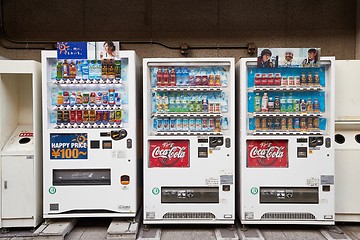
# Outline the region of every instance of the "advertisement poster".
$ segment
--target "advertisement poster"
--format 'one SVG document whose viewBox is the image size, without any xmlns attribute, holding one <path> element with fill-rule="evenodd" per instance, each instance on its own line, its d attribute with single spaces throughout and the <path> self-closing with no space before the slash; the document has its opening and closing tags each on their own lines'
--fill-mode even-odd
<svg viewBox="0 0 360 240">
<path fill-rule="evenodd" d="M 247 140 L 247 167 L 254 168 L 288 168 L 288 140 Z"/>
<path fill-rule="evenodd" d="M 98 60 L 105 59 L 119 59 L 119 53 L 120 45 L 119 41 L 105 41 L 101 42 L 96 42 L 96 59 L 100 59 Z"/>
<path fill-rule="evenodd" d="M 317 67 L 320 65 L 320 61 L 321 49 L 319 48 L 258 48 L 257 66 L 261 68 L 282 67 Z"/>
<path fill-rule="evenodd" d="M 50 159 L 56 160 L 77 159 L 88 159 L 87 140 L 87 134 L 85 133 L 78 134 L 74 133 L 58 133 L 54 134 L 50 134 Z"/>
<path fill-rule="evenodd" d="M 88 51 L 91 51 L 90 43 L 86 42 L 57 42 L 57 59 L 88 59 L 89 56 Z"/>
<path fill-rule="evenodd" d="M 149 153 L 150 154 L 149 159 L 149 168 L 156 167 L 190 167 L 189 158 L 189 140 L 150 140 L 149 142 L 150 146 Z"/>
</svg>

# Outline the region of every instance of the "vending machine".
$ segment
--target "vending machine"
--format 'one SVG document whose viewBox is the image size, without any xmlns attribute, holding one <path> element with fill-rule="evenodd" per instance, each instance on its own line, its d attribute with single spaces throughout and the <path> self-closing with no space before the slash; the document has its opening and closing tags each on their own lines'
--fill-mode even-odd
<svg viewBox="0 0 360 240">
<path fill-rule="evenodd" d="M 0 195 L 0 228 L 23 227 L 29 227 L 33 228 L 39 225 L 43 221 L 42 214 L 42 141 L 41 118 L 41 63 L 30 60 L 0 60 L 0 172 L 1 176 Z"/>
<path fill-rule="evenodd" d="M 144 145 L 144 224 L 174 224 L 181 223 L 188 224 L 201 223 L 233 224 L 235 217 L 235 196 L 234 175 L 235 167 L 235 103 L 234 98 L 235 88 L 234 84 L 235 72 L 234 58 L 164 58 L 143 59 Z"/>
<path fill-rule="evenodd" d="M 138 141 L 137 134 L 139 130 L 137 126 L 139 109 L 136 91 L 136 81 L 139 76 L 139 61 L 134 51 L 119 51 L 119 58 L 109 59 L 58 60 L 56 51 L 42 51 L 43 81 L 43 131 L 44 143 L 43 147 L 44 163 L 43 171 L 44 175 L 44 218 L 93 217 L 134 217 L 139 207 L 138 184 Z"/>
<path fill-rule="evenodd" d="M 320 63 L 316 66 L 280 67 L 272 67 L 264 68 L 258 67 L 257 58 L 243 58 L 237 64 L 236 68 L 240 81 L 240 88 L 237 89 L 240 94 L 239 148 L 240 164 L 239 174 L 240 188 L 239 194 L 240 204 L 238 214 L 242 224 L 334 224 L 335 217 L 334 188 L 334 103 L 335 57 L 321 57 Z"/>
<path fill-rule="evenodd" d="M 360 165 L 360 115 L 358 91 L 360 84 L 358 80 L 360 76 L 360 60 L 336 60 L 336 86 L 335 125 L 335 167 L 336 183 L 335 220 L 343 222 L 360 222 L 360 197 L 359 190 L 360 176 L 358 172 Z"/>
</svg>

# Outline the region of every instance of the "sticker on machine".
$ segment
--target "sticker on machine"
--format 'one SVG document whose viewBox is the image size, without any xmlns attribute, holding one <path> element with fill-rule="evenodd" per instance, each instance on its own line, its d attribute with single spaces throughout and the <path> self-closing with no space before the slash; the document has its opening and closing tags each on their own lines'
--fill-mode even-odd
<svg viewBox="0 0 360 240">
<path fill-rule="evenodd" d="M 55 134 L 50 134 L 50 159 L 58 160 L 73 159 L 88 159 L 87 143 L 88 139 L 86 133 L 57 133 Z"/>
<path fill-rule="evenodd" d="M 334 183 L 334 175 L 322 175 L 320 176 L 321 180 L 321 185 L 333 185 Z"/>
<path fill-rule="evenodd" d="M 156 167 L 190 167 L 189 158 L 189 140 L 149 140 L 149 168 Z"/>
<path fill-rule="evenodd" d="M 252 168 L 288 168 L 288 140 L 247 140 L 247 167 Z"/>
</svg>

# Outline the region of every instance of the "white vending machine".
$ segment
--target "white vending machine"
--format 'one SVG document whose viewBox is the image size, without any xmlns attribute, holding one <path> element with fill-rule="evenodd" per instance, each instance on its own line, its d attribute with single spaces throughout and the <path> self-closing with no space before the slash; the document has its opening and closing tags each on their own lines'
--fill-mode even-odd
<svg viewBox="0 0 360 240">
<path fill-rule="evenodd" d="M 0 144 L 1 166 L 0 209 L 0 228 L 21 227 L 35 227 L 41 223 L 42 219 L 42 142 L 41 119 L 41 64 L 37 62 L 28 60 L 24 61 L 16 60 L 0 60 Z"/>
<path fill-rule="evenodd" d="M 240 167 L 239 172 L 240 188 L 239 195 L 240 203 L 238 215 L 242 224 L 334 224 L 335 217 L 334 158 L 334 112 L 335 104 L 334 99 L 335 57 L 322 57 L 318 67 L 301 67 L 257 68 L 257 58 L 243 58 L 237 64 L 236 68 L 240 81 L 240 89 L 237 89 L 240 95 L 240 139 L 239 143 Z"/>
<path fill-rule="evenodd" d="M 234 99 L 235 89 L 235 67 L 233 58 L 150 58 L 143 60 L 144 144 L 144 224 L 233 224 L 235 219 L 235 141 L 235 103 Z"/>
<path fill-rule="evenodd" d="M 93 217 L 135 217 L 139 206 L 138 183 L 137 175 L 138 165 L 138 114 L 140 101 L 136 99 L 136 81 L 139 76 L 139 64 L 138 59 L 134 51 L 119 51 L 119 58 L 111 59 L 57 60 L 57 51 L 42 51 L 43 75 L 43 97 L 44 177 L 44 218 Z"/>
<path fill-rule="evenodd" d="M 336 183 L 335 220 L 343 222 L 360 222 L 360 200 L 359 187 L 360 177 L 359 173 L 360 165 L 360 113 L 358 91 L 360 84 L 358 80 L 360 76 L 360 60 L 336 60 L 336 97 L 335 112 L 336 116 L 335 121 L 335 167 Z"/>
</svg>

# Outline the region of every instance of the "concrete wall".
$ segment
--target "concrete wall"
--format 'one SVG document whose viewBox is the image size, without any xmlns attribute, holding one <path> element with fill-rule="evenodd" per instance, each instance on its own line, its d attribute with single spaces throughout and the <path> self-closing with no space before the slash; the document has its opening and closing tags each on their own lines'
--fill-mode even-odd
<svg viewBox="0 0 360 240">
<path fill-rule="evenodd" d="M 322 55 L 335 55 L 337 59 L 355 59 L 357 45 L 357 35 L 356 12 L 358 0 L 316 0 L 291 1 L 287 0 L 174 0 L 77 0 L 67 1 L 53 0 L 49 1 L 37 0 L 3 0 L 4 24 L 5 31 L 9 38 L 20 42 L 45 41 L 78 41 L 105 40 L 136 41 L 158 41 L 171 46 L 179 46 L 183 43 L 193 46 L 245 46 L 250 42 L 254 42 L 257 47 L 322 47 Z M 134 49 L 140 57 L 182 57 L 179 50 L 173 50 L 154 44 L 122 44 L 122 49 Z M 249 56 L 246 49 L 200 49 L 190 51 L 187 57 L 203 57 L 232 56 L 237 58 Z M 40 50 L 15 50 L 0 48 L 0 55 L 12 59 L 34 59 L 40 61 Z M 68 5 L 64 7 L 66 1 Z"/>
</svg>

